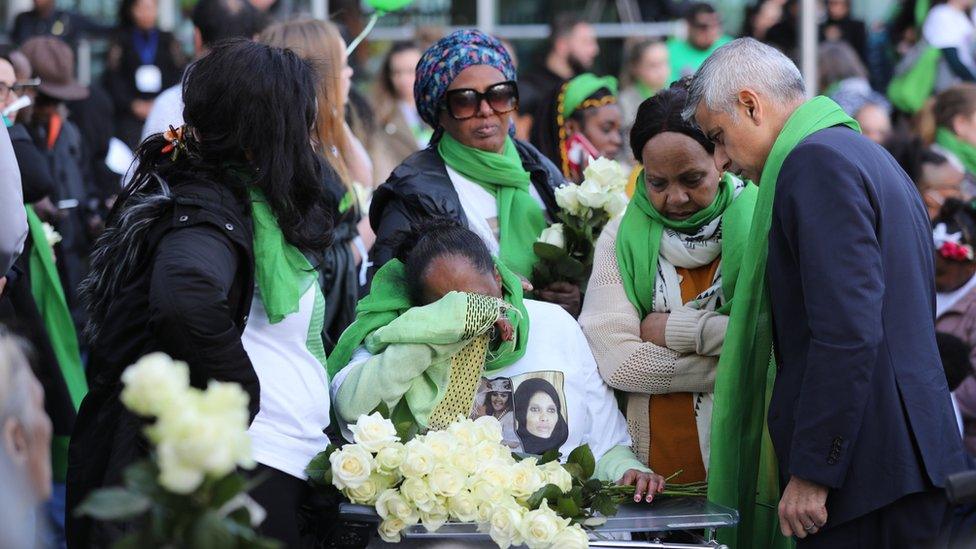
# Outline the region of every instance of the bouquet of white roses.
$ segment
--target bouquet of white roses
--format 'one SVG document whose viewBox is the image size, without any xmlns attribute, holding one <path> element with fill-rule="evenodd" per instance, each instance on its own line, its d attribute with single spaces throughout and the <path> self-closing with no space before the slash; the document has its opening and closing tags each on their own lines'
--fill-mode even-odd
<svg viewBox="0 0 976 549">
<path fill-rule="evenodd" d="M 254 467 L 247 428 L 249 423 L 248 396 L 237 384 L 211 381 L 205 391 L 190 387 L 188 366 L 161 353 L 154 353 L 144 357 L 124 371 L 121 377 L 124 387 L 119 398 L 129 410 L 141 416 L 156 418 L 143 432 L 155 448 L 151 459 L 131 465 L 124 472 L 125 486 L 101 489 L 91 494 L 78 509 L 79 514 L 106 521 L 144 518 L 146 527 L 122 540 L 129 546 L 166 546 L 211 547 L 215 543 L 257 548 L 276 547 L 278 543 L 257 536 L 253 529 L 264 519 L 265 511 L 246 494 L 250 484 L 236 471 L 238 467 L 249 469 Z"/>
<path fill-rule="evenodd" d="M 565 281 L 582 286 L 588 279 L 592 266 L 595 243 L 603 228 L 609 221 L 622 215 L 626 209 L 629 201 L 625 191 L 629 174 L 619 162 L 601 157 L 593 161 L 586 167 L 582 184 L 565 184 L 555 191 L 556 200 L 561 210 L 558 216 L 558 222 L 543 231 L 533 248 L 540 261 L 536 263 L 533 274 L 533 282 L 536 287 L 546 287 L 554 282 Z"/>
<path fill-rule="evenodd" d="M 351 502 L 374 506 L 381 519 L 379 534 L 387 542 L 398 542 L 403 531 L 420 522 L 429 531 L 435 531 L 448 521 L 477 523 L 479 530 L 488 534 L 500 548 L 524 544 L 531 549 L 546 548 L 572 549 L 588 547 L 588 536 L 582 526 L 602 523 L 604 517 L 615 514 L 618 504 L 633 497 L 634 488 L 593 479 L 595 460 L 588 446 L 581 446 L 569 454 L 566 464 L 560 464 L 558 452 L 552 451 L 540 457 L 523 457 L 512 454 L 502 442 L 502 426 L 495 417 L 487 416 L 472 420 L 461 417 L 447 429 L 417 436 L 404 443 L 396 427 L 378 412 L 362 416 L 351 428 L 354 442 L 337 449 L 331 446 L 312 461 L 306 470 L 312 483 L 338 488 Z"/>
</svg>

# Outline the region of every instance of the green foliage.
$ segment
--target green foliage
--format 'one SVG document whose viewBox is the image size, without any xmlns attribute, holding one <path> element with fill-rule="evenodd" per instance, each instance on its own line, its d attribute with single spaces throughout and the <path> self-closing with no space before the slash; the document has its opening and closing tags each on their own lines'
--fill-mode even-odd
<svg viewBox="0 0 976 549">
<path fill-rule="evenodd" d="M 595 472 L 596 462 L 591 449 L 587 443 L 571 451 L 567 461 L 570 463 L 579 465 L 582 471 L 582 477 L 589 480 Z"/>
<path fill-rule="evenodd" d="M 329 458 L 337 449 L 334 445 L 329 444 L 325 451 L 319 453 L 311 460 L 305 471 L 309 481 L 314 485 L 327 486 L 332 486 L 332 480 L 331 465 Z"/>
<path fill-rule="evenodd" d="M 152 504 L 151 500 L 143 494 L 133 492 L 126 488 L 118 487 L 112 487 L 99 490 L 92 493 L 76 510 L 76 514 L 80 516 L 88 516 L 97 520 L 106 521 L 111 521 L 132 519 L 146 512 Z"/>
</svg>

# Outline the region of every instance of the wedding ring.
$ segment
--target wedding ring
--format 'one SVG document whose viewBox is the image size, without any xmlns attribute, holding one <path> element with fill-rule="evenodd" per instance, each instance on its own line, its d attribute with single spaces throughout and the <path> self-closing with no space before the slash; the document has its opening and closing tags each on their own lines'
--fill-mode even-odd
<svg viewBox="0 0 976 549">
<path fill-rule="evenodd" d="M 815 529 L 816 529 L 816 524 L 812 524 L 808 526 L 804 526 L 804 529 L 809 532 Z"/>
</svg>

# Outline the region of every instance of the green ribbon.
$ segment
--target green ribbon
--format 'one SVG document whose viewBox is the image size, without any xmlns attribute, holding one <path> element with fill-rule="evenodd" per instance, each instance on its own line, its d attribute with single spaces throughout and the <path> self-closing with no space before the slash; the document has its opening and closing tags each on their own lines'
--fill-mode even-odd
<svg viewBox="0 0 976 549">
<path fill-rule="evenodd" d="M 438 151 L 446 164 L 466 178 L 476 183 L 495 197 L 497 202 L 499 231 L 500 259 L 510 268 L 522 276 L 530 276 L 537 259 L 532 246 L 547 226 L 545 215 L 540 205 L 529 193 L 530 175 L 525 169 L 512 139 L 507 136 L 502 153 L 489 152 L 463 145 L 445 132 L 438 144 Z"/>
<path fill-rule="evenodd" d="M 943 127 L 939 127 L 936 132 L 936 143 L 952 153 L 962 162 L 967 172 L 971 174 L 976 174 L 976 147 L 964 141 L 957 136 L 950 130 Z"/>
<path fill-rule="evenodd" d="M 344 331 L 328 359 L 328 374 L 330 379 L 348 364 L 357 348 L 361 346 L 369 334 L 390 323 L 413 306 L 407 293 L 404 266 L 399 260 L 393 259 L 385 264 L 374 276 L 370 293 L 358 303 L 356 320 Z M 514 341 L 504 342 L 496 349 L 490 350 L 485 370 L 490 372 L 509 366 L 524 356 L 528 337 L 529 319 L 523 300 L 522 280 L 501 261 L 496 259 L 495 264 L 502 281 L 503 298 L 512 308 L 507 315 L 515 330 L 516 336 Z"/>
<path fill-rule="evenodd" d="M 733 548 L 791 547 L 793 541 L 780 535 L 777 510 L 780 495 L 776 460 L 766 427 L 765 418 L 774 378 L 772 319 L 768 291 L 765 283 L 769 236 L 777 180 L 785 159 L 802 140 L 820 130 L 841 124 L 859 132 L 859 125 L 833 101 L 821 95 L 804 103 L 790 117 L 774 143 L 762 172 L 756 205 L 749 236 L 741 261 L 742 266 L 735 288 L 735 300 L 717 370 L 711 431 L 708 500 L 737 509 L 741 515 L 738 528 L 719 530 L 719 540 Z"/>
<path fill-rule="evenodd" d="M 658 274 L 659 250 L 665 228 L 688 234 L 693 234 L 722 215 L 722 284 L 726 302 L 720 312 L 725 312 L 729 309 L 743 249 L 747 236 L 758 189 L 750 183 L 736 198 L 734 192 L 737 179 L 727 172 L 723 175 L 715 198 L 710 205 L 685 220 L 671 220 L 661 214 L 649 201 L 645 175 L 642 170 L 637 180 L 639 184 L 621 222 L 616 241 L 616 254 L 625 292 L 642 319 L 653 310 L 655 283 Z"/>
<path fill-rule="evenodd" d="M 54 260 L 52 248 L 47 239 L 42 222 L 36 214 L 32 206 L 25 206 L 30 236 L 33 243 L 29 258 L 31 292 L 47 331 L 53 351 L 58 361 L 61 373 L 66 384 L 74 409 L 78 410 L 83 399 L 87 392 L 87 382 L 80 354 L 78 340 L 74 324 L 67 306 L 65 296 Z"/>
<path fill-rule="evenodd" d="M 591 73 L 583 73 L 570 80 L 565 86 L 563 93 L 563 116 L 568 119 L 579 107 L 583 102 L 597 91 L 601 89 L 606 89 L 610 91 L 612 95 L 618 96 L 618 82 L 616 78 L 611 76 L 599 77 Z"/>
</svg>

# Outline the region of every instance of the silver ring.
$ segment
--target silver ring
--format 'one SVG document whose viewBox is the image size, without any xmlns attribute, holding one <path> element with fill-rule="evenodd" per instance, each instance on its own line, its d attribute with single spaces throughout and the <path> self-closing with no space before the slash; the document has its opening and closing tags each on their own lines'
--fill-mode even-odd
<svg viewBox="0 0 976 549">
<path fill-rule="evenodd" d="M 817 528 L 816 524 L 812 524 L 809 526 L 804 526 L 804 530 L 809 532 L 810 531 L 814 530 Z"/>
</svg>

